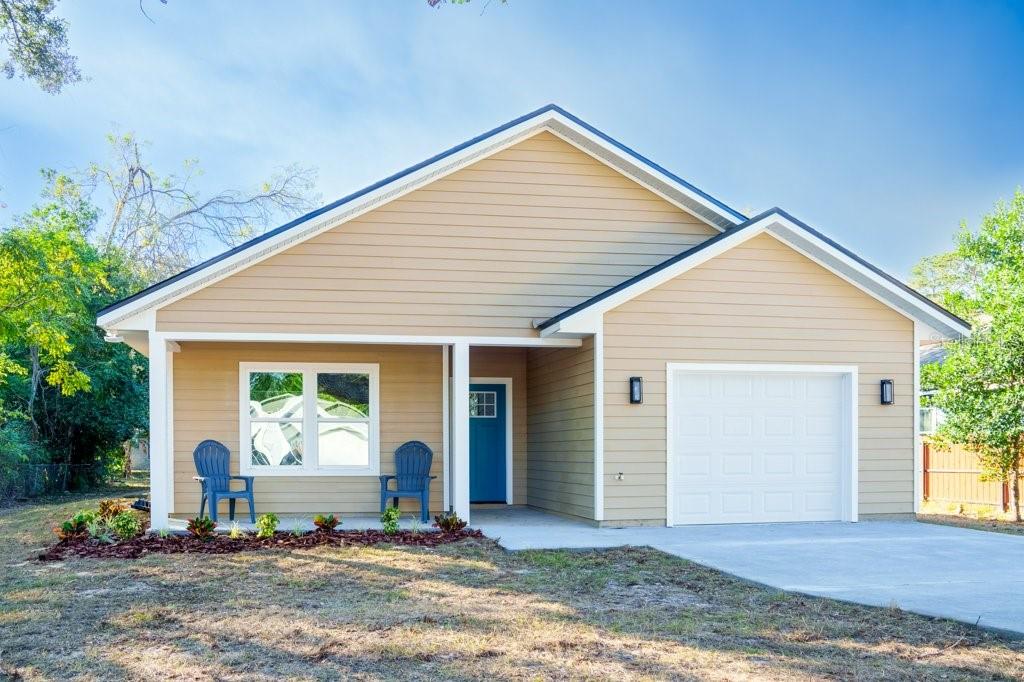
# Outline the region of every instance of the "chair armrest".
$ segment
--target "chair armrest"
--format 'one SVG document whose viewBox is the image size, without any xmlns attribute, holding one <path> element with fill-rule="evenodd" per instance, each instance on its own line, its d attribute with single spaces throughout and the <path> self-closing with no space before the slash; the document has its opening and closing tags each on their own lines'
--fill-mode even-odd
<svg viewBox="0 0 1024 682">
<path fill-rule="evenodd" d="M 379 475 L 378 479 L 379 478 L 382 491 L 387 490 L 389 481 L 398 478 L 394 475 Z"/>
<path fill-rule="evenodd" d="M 229 480 L 241 480 L 245 482 L 245 486 L 246 492 L 253 492 L 254 478 L 253 476 L 234 475 L 229 477 Z"/>
</svg>

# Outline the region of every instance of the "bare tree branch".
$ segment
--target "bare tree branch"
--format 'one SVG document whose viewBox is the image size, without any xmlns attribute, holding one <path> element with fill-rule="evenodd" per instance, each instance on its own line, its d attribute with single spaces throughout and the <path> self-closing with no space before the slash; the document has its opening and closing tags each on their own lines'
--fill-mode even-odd
<svg viewBox="0 0 1024 682">
<path fill-rule="evenodd" d="M 229 189 L 204 198 L 194 185 L 202 173 L 196 160 L 186 160 L 182 174 L 158 175 L 144 160 L 144 146 L 131 133 L 108 136 L 112 155 L 106 164 L 92 164 L 75 174 L 74 181 L 62 176 L 68 196 L 106 197 L 98 202 L 104 210 L 102 218 L 90 229 L 90 240 L 104 250 L 116 249 L 124 252 L 146 278 L 152 280 L 164 278 L 187 268 L 196 262 L 214 245 L 234 246 L 261 233 L 278 221 L 283 222 L 310 209 L 319 199 L 311 194 L 317 177 L 314 170 L 295 165 L 282 168 L 258 188 L 250 191 Z"/>
</svg>

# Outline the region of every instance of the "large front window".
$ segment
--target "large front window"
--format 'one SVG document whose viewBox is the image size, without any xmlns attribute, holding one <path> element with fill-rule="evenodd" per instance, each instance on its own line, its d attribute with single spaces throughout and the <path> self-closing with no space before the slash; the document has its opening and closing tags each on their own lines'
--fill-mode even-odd
<svg viewBox="0 0 1024 682">
<path fill-rule="evenodd" d="M 378 426 L 378 366 L 373 364 L 240 363 L 241 471 L 246 474 L 343 475 L 376 475 L 379 471 Z"/>
</svg>

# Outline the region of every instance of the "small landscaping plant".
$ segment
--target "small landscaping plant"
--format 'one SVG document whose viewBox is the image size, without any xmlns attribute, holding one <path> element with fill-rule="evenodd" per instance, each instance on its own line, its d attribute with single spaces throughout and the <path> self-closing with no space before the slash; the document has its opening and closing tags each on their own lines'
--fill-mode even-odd
<svg viewBox="0 0 1024 682">
<path fill-rule="evenodd" d="M 85 537 L 88 533 L 88 524 L 97 520 L 99 515 L 95 512 L 90 510 L 84 510 L 78 512 L 53 530 L 60 540 L 68 540 L 80 537 Z"/>
<path fill-rule="evenodd" d="M 143 529 L 142 523 L 138 516 L 129 511 L 125 510 L 115 515 L 107 521 L 108 527 L 119 540 L 129 540 L 141 534 Z"/>
<path fill-rule="evenodd" d="M 193 518 L 189 522 L 187 528 L 190 535 L 195 538 L 202 540 L 210 540 L 214 538 L 216 524 L 210 517 L 205 516 Z"/>
<path fill-rule="evenodd" d="M 445 533 L 451 533 L 460 531 L 467 526 L 467 522 L 463 520 L 454 512 L 445 512 L 435 516 L 435 526 Z"/>
<path fill-rule="evenodd" d="M 243 538 L 245 534 L 242 529 L 238 521 L 232 521 L 231 524 L 228 535 L 230 539 L 235 540 Z"/>
<path fill-rule="evenodd" d="M 97 518 L 87 524 L 87 531 L 90 539 L 102 544 L 112 544 L 114 539 L 105 521 L 100 518 Z"/>
<path fill-rule="evenodd" d="M 261 538 L 269 538 L 273 536 L 279 523 L 278 515 L 271 513 L 259 515 L 256 520 L 257 536 Z"/>
<path fill-rule="evenodd" d="M 381 514 L 381 519 L 383 532 L 387 535 L 394 535 L 398 533 L 399 529 L 399 521 L 401 513 L 398 507 L 389 506 Z"/>
<path fill-rule="evenodd" d="M 128 509 L 122 501 L 114 499 L 106 499 L 99 502 L 99 516 L 105 521 L 109 521 Z"/>
<path fill-rule="evenodd" d="M 316 527 L 319 531 L 329 533 L 334 531 L 337 526 L 341 524 L 341 519 L 337 518 L 334 514 L 325 515 L 319 514 L 314 517 L 313 522 Z"/>
</svg>

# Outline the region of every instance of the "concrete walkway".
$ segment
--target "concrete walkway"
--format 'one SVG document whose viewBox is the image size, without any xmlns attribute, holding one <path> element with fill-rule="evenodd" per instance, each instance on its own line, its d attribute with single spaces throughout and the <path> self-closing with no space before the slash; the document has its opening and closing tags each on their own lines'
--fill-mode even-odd
<svg viewBox="0 0 1024 682">
<path fill-rule="evenodd" d="M 506 510 L 473 510 L 472 524 L 510 550 L 567 548 L 603 548 L 629 545 L 650 547 L 756 582 L 791 591 L 877 606 L 895 605 L 907 611 L 959 620 L 1024 636 L 1024 537 L 907 521 L 699 526 L 619 529 L 599 528 L 529 509 L 514 508 Z"/>
</svg>

